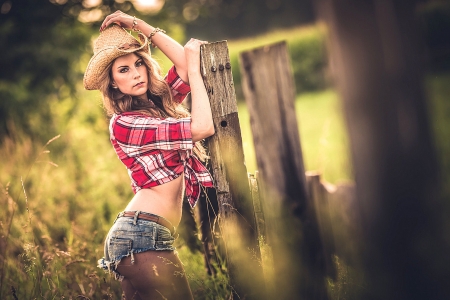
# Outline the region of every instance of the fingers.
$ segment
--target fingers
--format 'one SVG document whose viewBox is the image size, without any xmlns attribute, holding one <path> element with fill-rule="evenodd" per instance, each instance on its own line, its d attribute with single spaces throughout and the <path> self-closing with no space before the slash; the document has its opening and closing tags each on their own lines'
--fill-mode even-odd
<svg viewBox="0 0 450 300">
<path fill-rule="evenodd" d="M 100 31 L 104 30 L 111 22 L 110 23 L 111 18 L 115 17 L 116 16 L 122 12 L 119 10 L 115 12 L 105 17 L 105 18 L 100 27 Z"/>
<path fill-rule="evenodd" d="M 193 38 L 192 38 L 187 42 L 189 43 L 193 43 L 206 44 L 209 42 L 205 41 L 204 41 Z"/>
<path fill-rule="evenodd" d="M 102 31 L 110 25 L 114 23 L 115 23 L 125 28 L 130 28 L 132 24 L 133 20 L 133 17 L 119 10 L 117 10 L 117 11 L 107 16 L 102 23 L 100 27 L 100 31 Z"/>
<path fill-rule="evenodd" d="M 207 42 L 192 38 L 186 43 L 186 44 L 184 48 L 185 50 L 185 54 L 186 60 L 188 67 L 189 73 L 190 71 L 199 69 L 200 57 L 200 51 L 201 45 L 206 44 L 207 44 Z"/>
<path fill-rule="evenodd" d="M 185 48 L 187 50 L 196 50 L 200 48 L 200 45 L 206 44 L 209 42 L 200 40 L 192 38 L 186 43 Z"/>
</svg>

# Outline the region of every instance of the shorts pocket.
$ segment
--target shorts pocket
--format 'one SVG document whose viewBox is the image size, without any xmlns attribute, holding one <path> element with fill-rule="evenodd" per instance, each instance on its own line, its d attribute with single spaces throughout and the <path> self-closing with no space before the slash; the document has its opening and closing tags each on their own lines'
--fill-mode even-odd
<svg viewBox="0 0 450 300">
<path fill-rule="evenodd" d="M 108 248 L 109 256 L 114 261 L 118 259 L 119 260 L 124 257 L 130 255 L 132 250 L 133 240 L 124 238 L 111 237 Z"/>
<path fill-rule="evenodd" d="M 173 245 L 174 241 L 174 237 L 171 234 L 169 230 L 165 227 L 161 225 L 157 225 L 159 226 L 155 248 L 161 250 L 174 250 Z"/>
</svg>

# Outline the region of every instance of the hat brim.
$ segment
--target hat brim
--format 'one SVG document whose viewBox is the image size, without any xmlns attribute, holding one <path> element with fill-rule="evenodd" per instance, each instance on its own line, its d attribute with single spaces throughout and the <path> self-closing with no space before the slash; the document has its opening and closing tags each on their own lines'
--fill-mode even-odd
<svg viewBox="0 0 450 300">
<path fill-rule="evenodd" d="M 150 54 L 150 50 L 147 37 L 141 33 L 139 33 L 139 37 L 141 41 L 140 46 L 136 47 L 131 47 L 127 49 L 121 49 L 120 47 L 114 46 L 109 47 L 102 49 L 91 57 L 84 74 L 83 83 L 86 90 L 98 90 L 100 87 L 100 75 L 105 71 L 109 64 L 117 58 L 143 49 L 146 53 Z"/>
</svg>

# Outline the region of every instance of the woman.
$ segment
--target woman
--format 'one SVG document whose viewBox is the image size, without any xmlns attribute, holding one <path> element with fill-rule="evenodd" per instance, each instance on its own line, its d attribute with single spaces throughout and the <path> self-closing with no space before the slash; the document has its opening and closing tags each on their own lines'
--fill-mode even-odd
<svg viewBox="0 0 450 300">
<path fill-rule="evenodd" d="M 200 185 L 212 187 L 212 177 L 198 159 L 205 159 L 206 155 L 199 141 L 214 134 L 214 129 L 209 101 L 200 72 L 200 45 L 206 42 L 192 39 L 183 47 L 159 29 L 124 13 L 118 11 L 106 17 L 101 26 L 100 35 L 94 44 L 94 54 L 89 63 L 84 76 L 84 87 L 89 90 L 99 89 L 102 93 L 105 108 L 110 117 L 110 140 L 119 158 L 127 168 L 135 195 L 116 219 L 106 238 L 105 245 L 105 257 L 99 260 L 99 266 L 115 274 L 116 279 L 120 280 L 126 299 L 192 299 L 192 295 L 180 261 L 173 246 L 175 228 L 180 224 L 184 189 L 191 207 L 195 205 L 200 192 Z M 161 77 L 159 65 L 151 58 L 148 42 L 157 47 L 175 64 L 165 78 Z M 190 114 L 179 105 L 190 91 L 192 104 Z M 125 30 L 133 30 L 138 33 L 141 43 Z"/>
</svg>

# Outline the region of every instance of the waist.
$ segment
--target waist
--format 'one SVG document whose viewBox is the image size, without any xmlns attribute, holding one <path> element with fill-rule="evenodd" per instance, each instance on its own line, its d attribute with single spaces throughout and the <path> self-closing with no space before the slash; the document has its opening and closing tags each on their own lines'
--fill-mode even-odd
<svg viewBox="0 0 450 300">
<path fill-rule="evenodd" d="M 173 234 L 174 236 L 176 230 L 172 223 L 163 217 L 153 214 L 145 212 L 139 211 L 121 211 L 117 216 L 116 220 L 123 217 L 128 218 L 132 218 L 136 220 L 140 220 L 138 219 L 144 220 L 151 221 L 158 224 L 163 226 L 169 229 L 173 237 Z"/>
<path fill-rule="evenodd" d="M 138 191 L 125 208 L 124 211 L 139 211 L 146 212 L 160 216 L 161 216 L 170 221 L 174 226 L 178 226 L 181 219 L 182 211 L 183 189 L 183 182 L 182 178 L 177 178 L 177 179 L 163 185 L 148 189 L 142 189 Z"/>
</svg>

